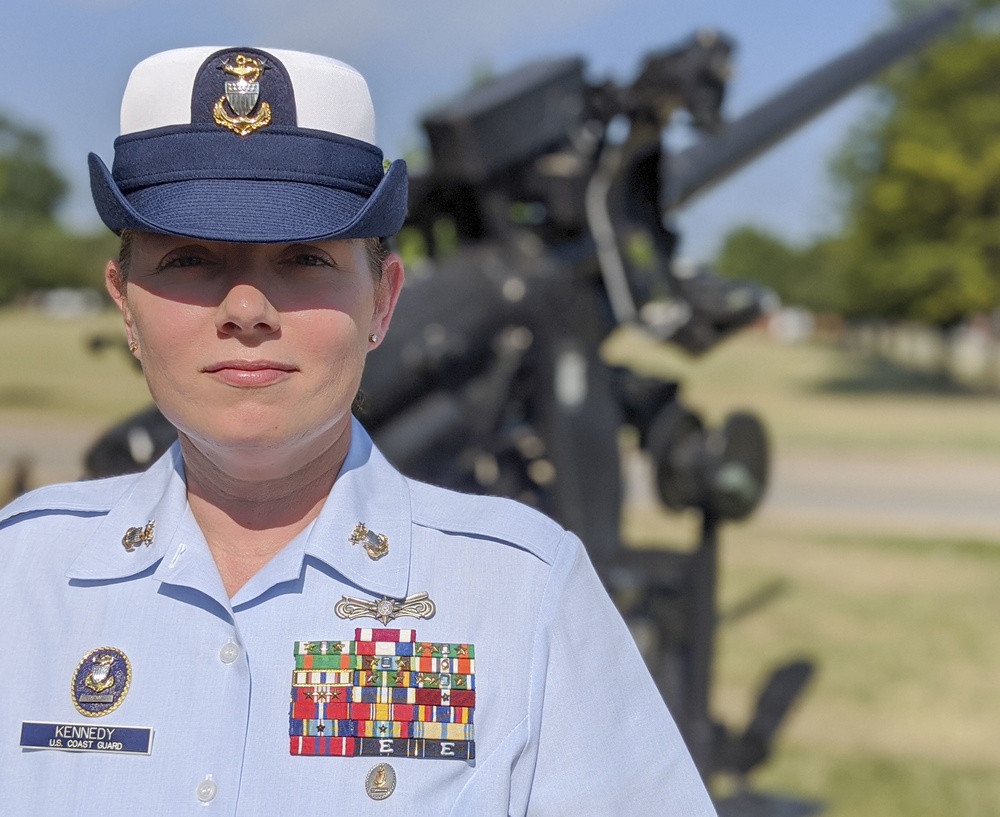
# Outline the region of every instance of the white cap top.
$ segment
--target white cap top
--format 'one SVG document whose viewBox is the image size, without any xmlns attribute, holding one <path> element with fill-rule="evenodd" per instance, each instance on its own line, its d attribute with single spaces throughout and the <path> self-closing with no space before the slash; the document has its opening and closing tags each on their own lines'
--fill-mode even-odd
<svg viewBox="0 0 1000 817">
<path fill-rule="evenodd" d="M 367 84 L 361 74 L 348 64 L 332 58 L 302 52 L 278 49 L 262 49 L 282 61 L 293 86 L 298 127 L 321 130 L 346 136 L 376 145 L 376 127 L 374 110 Z M 142 61 L 133 69 L 123 95 L 120 118 L 120 134 L 124 135 L 165 126 L 190 124 L 193 85 L 199 69 L 209 56 L 225 46 L 183 48 L 158 53 Z"/>
</svg>

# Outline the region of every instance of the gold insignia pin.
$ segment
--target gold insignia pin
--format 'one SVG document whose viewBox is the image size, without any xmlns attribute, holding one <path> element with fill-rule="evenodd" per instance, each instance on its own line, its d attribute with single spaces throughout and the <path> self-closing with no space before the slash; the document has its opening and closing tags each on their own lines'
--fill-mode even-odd
<svg viewBox="0 0 1000 817">
<path fill-rule="evenodd" d="M 364 523 L 359 522 L 354 529 L 349 540 L 352 545 L 362 544 L 367 554 L 372 561 L 377 561 L 388 553 L 389 547 L 389 542 L 388 537 L 383 534 L 378 534 L 368 529 Z"/>
<path fill-rule="evenodd" d="M 377 600 L 368 600 L 345 596 L 335 605 L 335 614 L 342 619 L 352 619 L 366 617 L 374 618 L 385 624 L 399 617 L 432 618 L 437 608 L 426 591 L 399 600 L 391 599 L 385 596 Z"/>
<path fill-rule="evenodd" d="M 221 67 L 223 71 L 237 79 L 225 81 L 225 94 L 217 100 L 213 108 L 213 118 L 216 124 L 232 131 L 242 137 L 270 124 L 272 115 L 270 104 L 262 101 L 256 114 L 251 115 L 259 100 L 260 85 L 259 80 L 264 71 L 269 67 L 260 60 L 240 54 L 235 57 L 235 66 L 227 60 Z M 233 113 L 228 112 L 226 102 Z"/>
<path fill-rule="evenodd" d="M 384 800 L 392 794 L 396 785 L 396 775 L 392 766 L 385 763 L 379 763 L 369 771 L 365 781 L 365 786 L 368 796 L 375 800 Z"/>
<path fill-rule="evenodd" d="M 151 520 L 143 527 L 132 527 L 127 530 L 122 539 L 122 544 L 127 552 L 132 552 L 137 549 L 140 545 L 151 546 L 154 536 L 155 520 Z"/>
</svg>

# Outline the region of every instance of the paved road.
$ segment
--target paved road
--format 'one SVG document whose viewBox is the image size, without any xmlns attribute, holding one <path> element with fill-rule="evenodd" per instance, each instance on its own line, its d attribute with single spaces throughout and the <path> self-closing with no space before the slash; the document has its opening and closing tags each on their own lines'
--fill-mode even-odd
<svg viewBox="0 0 1000 817">
<path fill-rule="evenodd" d="M 771 517 L 834 525 L 843 530 L 891 530 L 900 532 L 994 538 L 1000 544 L 1000 462 L 933 456 L 899 456 L 895 457 L 821 454 L 787 454 L 779 457 L 775 465 L 771 488 L 761 512 Z"/>
<path fill-rule="evenodd" d="M 873 532 L 995 539 L 1000 545 L 1000 462 L 937 456 L 895 456 L 822 453 L 776 453 L 768 491 L 757 517 L 762 521 L 784 522 L 844 532 Z M 647 464 L 641 457 L 631 457 L 626 466 L 626 480 L 631 501 L 641 503 L 656 502 Z"/>
</svg>

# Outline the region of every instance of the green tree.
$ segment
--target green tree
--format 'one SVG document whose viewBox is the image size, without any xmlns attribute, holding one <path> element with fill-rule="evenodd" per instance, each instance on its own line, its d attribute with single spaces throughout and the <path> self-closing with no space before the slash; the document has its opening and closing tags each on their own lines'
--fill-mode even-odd
<svg viewBox="0 0 1000 817">
<path fill-rule="evenodd" d="M 0 115 L 0 304 L 8 303 L 31 291 L 59 287 L 101 287 L 103 262 L 115 252 L 115 237 L 105 231 L 89 235 L 71 234 L 56 221 L 57 208 L 68 189 L 66 181 L 50 162 L 43 136 Z"/>
<path fill-rule="evenodd" d="M 103 271 L 105 262 L 117 252 L 117 238 L 107 230 L 92 234 L 77 234 L 68 232 L 55 222 L 36 223 L 21 227 L 0 221 L 0 304 L 9 303 L 33 291 L 62 287 L 103 289 Z"/>
<path fill-rule="evenodd" d="M 53 220 L 58 205 L 67 191 L 67 183 L 49 162 L 44 138 L 38 132 L 19 126 L 0 114 L 0 216 L 4 221 Z"/>
<path fill-rule="evenodd" d="M 849 314 L 913 319 L 946 327 L 969 315 L 1000 307 L 1000 31 L 982 17 L 894 72 L 884 81 L 881 99 L 870 120 L 855 131 L 834 168 L 846 192 L 847 228 L 839 251 L 845 284 L 846 310 Z"/>
<path fill-rule="evenodd" d="M 778 294 L 784 303 L 806 307 L 815 311 L 838 312 L 843 311 L 845 299 L 840 245 L 835 240 L 822 240 L 803 248 L 788 245 L 776 236 L 754 227 L 745 226 L 728 233 L 716 260 L 716 266 L 722 275 L 732 279 L 751 281 L 770 287 Z"/>
</svg>

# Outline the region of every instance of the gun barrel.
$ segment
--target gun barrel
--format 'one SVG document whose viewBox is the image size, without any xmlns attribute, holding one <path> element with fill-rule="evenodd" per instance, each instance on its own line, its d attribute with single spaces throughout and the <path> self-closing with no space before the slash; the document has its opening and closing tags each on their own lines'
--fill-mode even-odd
<svg viewBox="0 0 1000 817">
<path fill-rule="evenodd" d="M 957 20 L 963 4 L 959 2 L 946 2 L 846 53 L 811 72 L 768 101 L 730 123 L 717 133 L 680 152 L 664 165 L 660 203 L 663 212 L 675 209 L 697 193 L 722 180 L 857 87 L 902 57 L 928 44 Z"/>
</svg>

